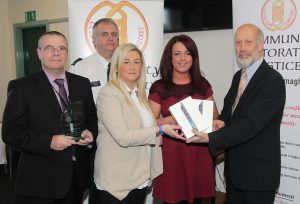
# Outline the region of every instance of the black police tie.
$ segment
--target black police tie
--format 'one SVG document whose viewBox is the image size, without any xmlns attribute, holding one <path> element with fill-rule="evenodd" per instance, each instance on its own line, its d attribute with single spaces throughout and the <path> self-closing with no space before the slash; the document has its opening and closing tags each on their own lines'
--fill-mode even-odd
<svg viewBox="0 0 300 204">
<path fill-rule="evenodd" d="M 54 81 L 59 87 L 59 92 L 58 92 L 60 100 L 61 107 L 63 111 L 67 108 L 68 104 L 68 99 L 66 91 L 64 85 L 64 79 L 60 78 L 59 79 L 55 79 Z"/>
<path fill-rule="evenodd" d="M 110 61 L 107 66 L 108 67 L 107 72 L 107 81 L 109 81 L 110 68 L 111 64 Z"/>
</svg>

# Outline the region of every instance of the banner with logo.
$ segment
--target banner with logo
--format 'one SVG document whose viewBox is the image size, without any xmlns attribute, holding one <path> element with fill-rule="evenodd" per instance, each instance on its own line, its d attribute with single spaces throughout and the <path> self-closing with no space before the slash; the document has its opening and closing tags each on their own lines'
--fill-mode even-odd
<svg viewBox="0 0 300 204">
<path fill-rule="evenodd" d="M 255 24 L 262 29 L 265 35 L 264 44 L 265 42 L 264 53 L 264 57 L 269 64 L 282 75 L 285 80 L 287 95 L 284 113 L 281 126 L 281 179 L 280 186 L 276 194 L 275 203 L 286 204 L 299 204 L 300 202 L 300 115 L 300 18 L 299 14 L 300 4 L 300 0 L 237 0 L 233 0 L 233 26 L 234 31 L 242 24 L 247 23 L 251 23 Z"/>
<path fill-rule="evenodd" d="M 163 0 L 143 0 L 123 1 L 79 0 L 68 0 L 69 18 L 69 25 L 70 63 L 77 59 L 86 57 L 95 52 L 92 41 L 92 29 L 94 24 L 98 19 L 106 17 L 111 18 L 115 21 L 119 28 L 120 32 L 120 44 L 128 42 L 136 44 L 143 52 L 144 54 L 146 65 L 147 80 L 146 89 L 148 90 L 153 82 L 159 78 L 159 64 L 163 48 Z"/>
<path fill-rule="evenodd" d="M 120 35 L 119 40 L 121 44 L 129 42 L 135 44 L 143 51 L 146 65 L 146 72 L 147 76 L 146 89 L 148 91 L 154 81 L 155 81 L 160 77 L 159 70 L 159 65 L 161 56 L 163 49 L 163 0 L 140 0 L 124 1 L 78 0 L 68 0 L 69 18 L 69 35 L 70 63 L 77 59 L 86 57 L 95 52 L 92 41 L 92 29 L 95 22 L 99 19 L 104 17 L 113 19 L 119 27 Z M 146 204 L 152 203 L 152 195 L 149 193 L 146 200 Z M 84 204 L 88 203 L 87 199 L 85 199 Z"/>
</svg>

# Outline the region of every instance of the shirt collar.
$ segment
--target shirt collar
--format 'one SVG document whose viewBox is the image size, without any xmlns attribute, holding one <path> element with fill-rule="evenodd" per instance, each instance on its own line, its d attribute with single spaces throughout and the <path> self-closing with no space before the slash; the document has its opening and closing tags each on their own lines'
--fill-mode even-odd
<svg viewBox="0 0 300 204">
<path fill-rule="evenodd" d="M 67 81 L 66 78 L 65 70 L 62 74 L 63 75 L 61 75 L 57 77 L 52 76 L 51 74 L 44 69 L 43 70 L 47 77 L 50 82 L 53 82 L 55 79 L 60 78 L 64 79 L 64 81 Z"/>
<path fill-rule="evenodd" d="M 263 58 L 262 57 L 259 59 L 250 66 L 246 68 L 247 78 L 249 80 L 250 80 L 257 70 L 263 61 Z"/>
<path fill-rule="evenodd" d="M 122 83 L 127 91 L 128 91 L 129 95 L 132 95 L 132 93 L 136 93 L 137 95 L 137 88 L 138 87 L 134 86 L 133 90 L 128 87 L 123 81 Z"/>
<path fill-rule="evenodd" d="M 108 65 L 110 62 L 103 57 L 97 52 L 95 53 L 98 57 L 98 58 L 103 66 L 106 68 L 104 69 L 108 69 Z"/>
<path fill-rule="evenodd" d="M 58 77 L 55 77 L 51 75 L 51 74 L 44 69 L 43 70 L 47 77 L 52 87 L 56 89 L 54 90 L 59 90 L 59 89 L 58 85 L 54 82 L 55 79 L 60 78 L 64 79 L 64 84 L 67 94 L 68 95 L 69 95 L 68 80 L 67 82 L 66 76 L 66 72 L 64 71 L 62 75 Z"/>
</svg>

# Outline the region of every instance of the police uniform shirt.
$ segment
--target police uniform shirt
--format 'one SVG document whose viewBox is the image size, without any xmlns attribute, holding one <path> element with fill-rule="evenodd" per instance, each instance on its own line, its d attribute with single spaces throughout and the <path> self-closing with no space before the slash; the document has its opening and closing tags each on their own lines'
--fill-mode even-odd
<svg viewBox="0 0 300 204">
<path fill-rule="evenodd" d="M 74 65 L 70 67 L 70 72 L 87 78 L 90 80 L 93 94 L 94 101 L 96 102 L 99 90 L 107 83 L 107 77 L 108 61 L 96 52 L 95 53 L 79 61 Z"/>
</svg>

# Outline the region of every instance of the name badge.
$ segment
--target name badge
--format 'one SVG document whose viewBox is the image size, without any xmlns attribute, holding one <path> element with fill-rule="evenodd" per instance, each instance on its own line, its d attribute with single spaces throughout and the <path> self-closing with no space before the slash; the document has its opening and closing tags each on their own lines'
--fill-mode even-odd
<svg viewBox="0 0 300 204">
<path fill-rule="evenodd" d="M 99 81 L 92 81 L 94 82 L 90 82 L 91 86 L 92 87 L 96 87 L 101 86 L 101 82 Z"/>
</svg>

